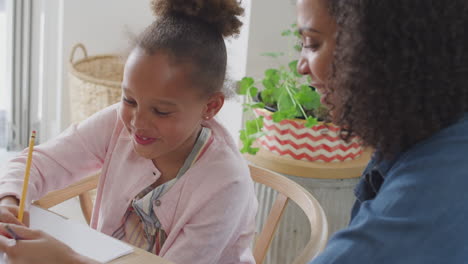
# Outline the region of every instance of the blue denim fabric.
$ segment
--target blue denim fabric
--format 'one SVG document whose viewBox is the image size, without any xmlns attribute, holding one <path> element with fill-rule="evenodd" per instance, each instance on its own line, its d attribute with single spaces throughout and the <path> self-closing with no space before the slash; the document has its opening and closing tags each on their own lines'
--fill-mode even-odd
<svg viewBox="0 0 468 264">
<path fill-rule="evenodd" d="M 333 235 L 323 253 L 313 260 L 309 264 L 359 264 L 366 263 L 389 264 L 451 264 L 468 263 L 468 114 L 457 123 L 437 133 L 430 138 L 414 146 L 408 151 L 397 156 L 394 160 L 378 162 L 374 157 L 368 165 L 355 189 L 356 201 L 352 211 L 349 226 Z"/>
</svg>

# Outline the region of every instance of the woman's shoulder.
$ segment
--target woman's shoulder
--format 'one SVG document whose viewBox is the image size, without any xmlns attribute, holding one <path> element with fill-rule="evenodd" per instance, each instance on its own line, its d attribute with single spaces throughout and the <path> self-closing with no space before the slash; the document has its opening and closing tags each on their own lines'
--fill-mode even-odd
<svg viewBox="0 0 468 264">
<path fill-rule="evenodd" d="M 388 172 L 389 177 L 402 178 L 401 175 L 411 175 L 414 177 L 406 177 L 405 180 L 415 180 L 420 179 L 420 181 L 429 182 L 433 180 L 438 182 L 441 179 L 448 181 L 452 179 L 456 182 L 468 182 L 467 171 L 468 173 L 468 114 L 459 120 L 459 121 L 448 127 L 443 129 L 424 141 L 417 144 L 407 151 L 403 153 L 393 162 L 391 167 Z"/>
<path fill-rule="evenodd" d="M 429 138 L 417 144 L 401 156 L 400 162 L 407 162 L 422 158 L 435 161 L 449 157 L 452 159 L 460 159 L 468 161 L 468 157 L 467 153 L 468 147 L 468 113 L 453 124 L 439 131 Z"/>
</svg>

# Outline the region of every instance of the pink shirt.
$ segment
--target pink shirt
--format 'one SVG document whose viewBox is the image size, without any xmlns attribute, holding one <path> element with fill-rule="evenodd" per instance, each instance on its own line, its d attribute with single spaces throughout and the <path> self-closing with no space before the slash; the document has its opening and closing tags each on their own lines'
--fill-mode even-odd
<svg viewBox="0 0 468 264">
<path fill-rule="evenodd" d="M 159 255 L 177 264 L 242 263 L 254 263 L 250 245 L 254 235 L 257 201 L 247 165 L 227 131 L 217 122 L 213 120 L 202 124 L 213 131 L 213 141 L 204 154 L 174 185 L 154 206 L 156 214 L 168 236 Z M 120 119 L 118 113 L 119 103 L 101 111 L 81 123 L 73 125 L 56 138 L 45 143 L 35 147 L 28 196 L 28 200 L 36 200 L 50 191 L 62 188 L 102 169 L 91 223 L 92 227 L 106 234 L 110 235 L 118 228 L 131 201 L 139 192 L 157 180 L 161 174 L 150 160 L 140 157 L 133 149 L 131 138 Z M 27 152 L 9 162 L 0 179 L 0 196 L 13 195 L 20 196 Z"/>
</svg>

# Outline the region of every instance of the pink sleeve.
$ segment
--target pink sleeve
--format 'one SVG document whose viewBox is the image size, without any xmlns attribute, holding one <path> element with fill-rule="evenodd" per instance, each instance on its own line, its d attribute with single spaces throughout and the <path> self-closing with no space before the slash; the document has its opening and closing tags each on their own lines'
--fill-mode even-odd
<svg viewBox="0 0 468 264">
<path fill-rule="evenodd" d="M 112 135 L 117 123 L 118 117 L 117 115 L 118 105 L 113 105 L 95 114 L 86 120 L 78 124 L 74 124 L 57 137 L 37 146 L 34 148 L 28 193 L 28 199 L 29 201 L 38 199 L 50 191 L 62 188 L 76 181 L 97 171 L 102 167 Z M 8 162 L 1 173 L 0 180 L 0 198 L 9 195 L 20 196 L 22 187 L 26 160 L 27 160 L 27 148 L 22 153 L 22 154 Z"/>
</svg>

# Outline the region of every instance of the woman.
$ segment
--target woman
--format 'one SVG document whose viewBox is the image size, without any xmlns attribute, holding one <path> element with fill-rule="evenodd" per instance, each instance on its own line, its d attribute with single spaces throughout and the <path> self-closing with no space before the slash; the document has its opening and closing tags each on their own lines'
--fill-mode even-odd
<svg viewBox="0 0 468 264">
<path fill-rule="evenodd" d="M 330 108 L 333 121 L 345 130 L 361 137 L 364 144 L 376 150 L 355 191 L 357 200 L 353 209 L 349 226 L 332 237 L 323 253 L 310 264 L 386 263 L 465 263 L 468 259 L 468 193 L 465 188 L 468 184 L 468 32 L 468 2 L 461 0 L 444 1 L 416 0 L 299 0 L 298 5 L 298 23 L 303 43 L 303 47 L 298 67 L 299 72 L 312 78 L 312 85 L 321 93 L 323 102 Z"/>
</svg>

